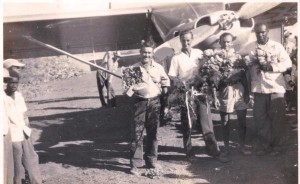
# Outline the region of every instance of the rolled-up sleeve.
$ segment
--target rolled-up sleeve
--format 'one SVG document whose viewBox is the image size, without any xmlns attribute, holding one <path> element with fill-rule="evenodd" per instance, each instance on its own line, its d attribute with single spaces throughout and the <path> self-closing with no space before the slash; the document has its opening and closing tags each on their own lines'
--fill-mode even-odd
<svg viewBox="0 0 300 184">
<path fill-rule="evenodd" d="M 171 60 L 170 66 L 168 74 L 170 77 L 174 78 L 178 76 L 178 63 L 175 57 L 173 55 L 173 58 Z"/>
</svg>

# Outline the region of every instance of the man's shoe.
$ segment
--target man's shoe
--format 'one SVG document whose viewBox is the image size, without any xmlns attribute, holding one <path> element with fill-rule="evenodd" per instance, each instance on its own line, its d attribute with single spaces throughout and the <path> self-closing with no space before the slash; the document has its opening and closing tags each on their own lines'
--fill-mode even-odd
<svg viewBox="0 0 300 184">
<path fill-rule="evenodd" d="M 188 161 L 193 162 L 195 162 L 199 159 L 194 155 L 190 155 L 188 156 L 187 157 Z"/>
<path fill-rule="evenodd" d="M 279 156 L 280 154 L 280 152 L 279 151 L 273 150 L 274 151 L 270 152 L 270 156 Z"/>
<path fill-rule="evenodd" d="M 223 163 L 226 163 L 231 161 L 232 160 L 228 157 L 229 156 L 223 153 L 219 153 L 221 154 L 217 157 L 217 160 Z"/>
<path fill-rule="evenodd" d="M 149 168 L 157 168 L 157 164 L 155 162 L 151 162 L 147 161 L 149 162 L 146 161 L 146 167 Z"/>
<path fill-rule="evenodd" d="M 252 152 L 244 147 L 242 148 L 240 149 L 242 150 L 240 150 L 243 155 L 251 155 L 252 153 Z"/>
<path fill-rule="evenodd" d="M 272 151 L 267 149 L 263 149 L 261 150 L 256 151 L 256 156 L 264 156 L 270 153 Z"/>
<path fill-rule="evenodd" d="M 140 175 L 139 171 L 136 167 L 132 167 L 130 170 L 130 174 L 138 176 L 139 175 Z"/>
<path fill-rule="evenodd" d="M 230 154 L 230 153 L 229 149 L 225 149 L 224 151 L 221 151 L 222 156 L 228 157 Z"/>
</svg>

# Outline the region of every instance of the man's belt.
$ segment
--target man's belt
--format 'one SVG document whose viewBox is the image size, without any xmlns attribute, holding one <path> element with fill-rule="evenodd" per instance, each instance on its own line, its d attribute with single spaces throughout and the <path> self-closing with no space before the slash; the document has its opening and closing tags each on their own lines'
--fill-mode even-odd
<svg viewBox="0 0 300 184">
<path fill-rule="evenodd" d="M 152 98 L 147 98 L 137 97 L 139 96 L 135 97 L 137 101 L 152 101 L 159 100 L 161 96 L 160 95 Z"/>
<path fill-rule="evenodd" d="M 232 86 L 242 81 L 238 80 L 237 81 L 233 81 L 227 82 L 224 81 L 220 84 L 226 86 L 227 87 L 228 86 Z"/>
</svg>

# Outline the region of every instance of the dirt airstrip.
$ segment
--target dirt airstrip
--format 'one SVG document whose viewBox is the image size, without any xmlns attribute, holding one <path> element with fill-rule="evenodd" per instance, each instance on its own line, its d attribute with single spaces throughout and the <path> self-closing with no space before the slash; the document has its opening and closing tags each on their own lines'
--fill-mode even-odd
<svg viewBox="0 0 300 184">
<path fill-rule="evenodd" d="M 287 124 L 287 142 L 281 154 L 277 156 L 263 156 L 259 157 L 254 155 L 244 156 L 237 149 L 237 123 L 235 114 L 231 123 L 231 162 L 223 164 L 206 155 L 202 134 L 195 130 L 192 141 L 196 149 L 198 161 L 191 163 L 186 160 L 182 145 L 182 136 L 180 132 L 180 123 L 178 114 L 174 113 L 173 119 L 170 124 L 159 129 L 159 162 L 161 170 L 161 177 L 151 179 L 144 176 L 134 176 L 129 174 L 129 156 L 130 126 L 132 114 L 132 107 L 129 99 L 122 94 L 121 81 L 116 78 L 114 85 L 117 92 L 117 100 L 118 106 L 114 108 L 107 108 L 101 107 L 96 85 L 95 71 L 56 80 L 41 81 L 37 84 L 28 84 L 22 85 L 20 90 L 24 93 L 29 110 L 30 123 L 33 130 L 33 139 L 35 148 L 40 158 L 40 166 L 45 184 L 125 184 L 129 183 L 144 184 L 158 183 L 163 184 L 198 184 L 202 183 L 223 184 L 298 184 L 298 164 L 297 117 L 296 112 L 287 113 L 287 122 L 281 122 Z M 247 124 L 248 128 L 247 141 L 250 148 L 254 145 L 254 133 L 252 109 L 248 109 Z M 213 110 L 214 127 L 218 142 L 222 146 L 222 132 L 217 111 Z M 25 76 L 30 77 L 28 73 L 29 68 L 24 69 Z M 141 168 L 141 172 L 145 172 L 145 168 Z M 32 81 L 38 80 L 33 78 Z"/>
</svg>

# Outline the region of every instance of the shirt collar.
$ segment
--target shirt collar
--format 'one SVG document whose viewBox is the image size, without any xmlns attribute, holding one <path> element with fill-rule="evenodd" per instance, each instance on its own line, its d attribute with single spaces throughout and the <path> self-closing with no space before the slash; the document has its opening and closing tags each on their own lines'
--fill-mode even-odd
<svg viewBox="0 0 300 184">
<path fill-rule="evenodd" d="M 181 52 L 189 57 L 190 57 L 192 52 L 192 48 L 189 50 L 182 50 L 181 48 Z"/>
<path fill-rule="evenodd" d="M 150 65 L 148 66 L 153 67 L 154 67 L 153 63 L 153 59 L 152 58 Z M 145 65 L 140 61 L 140 66 L 144 67 L 145 69 Z"/>
<path fill-rule="evenodd" d="M 257 41 L 257 43 L 256 41 L 257 45 L 263 46 L 264 45 L 268 45 L 268 44 L 270 40 L 269 37 L 267 41 L 265 44 L 262 44 Z"/>
</svg>

